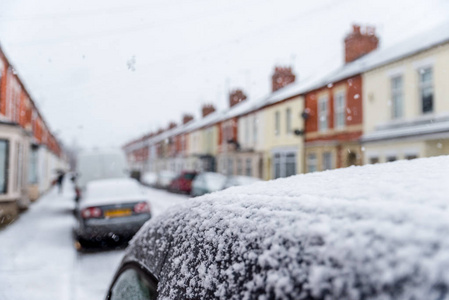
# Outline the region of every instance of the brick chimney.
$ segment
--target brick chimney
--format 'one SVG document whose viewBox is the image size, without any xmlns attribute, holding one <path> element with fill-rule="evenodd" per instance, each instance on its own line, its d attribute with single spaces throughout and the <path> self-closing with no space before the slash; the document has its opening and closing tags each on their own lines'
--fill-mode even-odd
<svg viewBox="0 0 449 300">
<path fill-rule="evenodd" d="M 347 36 L 344 41 L 345 45 L 345 63 L 349 63 L 374 50 L 378 47 L 379 40 L 375 33 L 375 27 L 366 26 L 362 32 L 361 25 L 353 24 L 353 31 L 349 34 Z"/>
<path fill-rule="evenodd" d="M 174 128 L 178 126 L 177 125 L 175 122 L 170 122 L 168 128 L 169 130 Z"/>
<path fill-rule="evenodd" d="M 232 107 L 237 104 L 247 99 L 247 97 L 243 92 L 241 89 L 237 89 L 233 91 L 232 91 L 229 96 L 229 103 L 230 107 Z"/>
<path fill-rule="evenodd" d="M 194 119 L 193 115 L 189 114 L 184 114 L 183 119 L 183 124 L 186 124 Z"/>
<path fill-rule="evenodd" d="M 202 111 L 202 117 L 205 117 L 210 114 L 214 112 L 215 112 L 215 107 L 211 104 L 205 104 L 204 106 L 203 104 Z"/>
<path fill-rule="evenodd" d="M 295 81 L 296 77 L 293 73 L 291 67 L 280 67 L 276 66 L 274 72 L 272 76 L 272 92 L 274 92 L 278 90 Z"/>
</svg>

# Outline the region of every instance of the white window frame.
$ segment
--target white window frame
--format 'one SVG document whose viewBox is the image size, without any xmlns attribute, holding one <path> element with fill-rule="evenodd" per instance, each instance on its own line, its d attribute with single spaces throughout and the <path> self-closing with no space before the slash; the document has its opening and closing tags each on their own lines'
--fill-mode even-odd
<svg viewBox="0 0 449 300">
<path fill-rule="evenodd" d="M 315 172 L 318 171 L 317 158 L 317 154 L 315 153 L 308 153 L 307 156 L 307 164 L 306 162 L 307 168 L 307 173 Z M 312 171 L 310 171 L 310 166 L 314 166 L 314 170 Z M 312 157 L 313 155 L 313 159 Z"/>
<path fill-rule="evenodd" d="M 322 170 L 329 170 L 333 169 L 333 156 L 331 151 L 326 151 L 322 153 Z M 330 165 L 328 166 L 324 165 L 326 164 L 326 159 L 324 158 L 328 156 Z"/>
<path fill-rule="evenodd" d="M 253 118 L 253 139 L 254 145 L 255 147 L 258 141 L 258 119 L 257 115 L 254 115 Z"/>
<path fill-rule="evenodd" d="M 289 106 L 286 110 L 286 133 L 287 135 L 292 134 L 292 111 L 290 107 Z"/>
<path fill-rule="evenodd" d="M 321 96 L 318 100 L 318 127 L 319 131 L 325 131 L 330 128 L 329 127 L 329 115 L 328 117 L 329 109 L 329 98 L 326 94 L 326 96 Z"/>
<path fill-rule="evenodd" d="M 275 136 L 279 136 L 280 134 L 280 113 L 281 112 L 277 111 L 275 113 Z"/>
<path fill-rule="evenodd" d="M 398 75 L 391 77 L 390 81 L 391 89 L 391 119 L 401 119 L 403 116 L 403 76 L 399 74 Z M 398 87 L 395 83 L 397 82 L 401 83 Z"/>
<path fill-rule="evenodd" d="M 252 166 L 252 159 L 250 158 L 246 158 L 245 163 L 245 175 L 248 176 L 252 176 L 253 171 L 251 170 L 253 169 Z"/>
<path fill-rule="evenodd" d="M 245 129 L 245 143 L 246 145 L 244 146 L 249 146 L 251 141 L 250 140 L 250 126 L 249 117 L 247 117 L 249 116 L 245 117 L 244 123 Z"/>
<path fill-rule="evenodd" d="M 337 91 L 334 95 L 334 110 L 335 108 L 334 117 L 334 128 L 339 129 L 343 129 L 346 125 L 346 92 L 344 91 Z M 341 100 L 341 103 L 338 102 Z"/>
<path fill-rule="evenodd" d="M 294 165 L 295 174 L 297 174 L 298 166 L 297 162 L 298 154 L 298 147 L 282 147 L 272 150 L 272 178 L 276 179 L 277 178 L 283 178 L 287 176 L 287 164 L 293 163 Z M 279 167 L 279 175 L 280 176 L 276 177 L 276 165 L 280 166 Z M 288 156 L 294 156 L 293 157 Z"/>
<path fill-rule="evenodd" d="M 433 67 L 431 66 L 425 66 L 427 67 L 423 67 L 418 70 L 419 86 L 419 98 L 421 110 L 421 113 L 424 114 L 433 113 L 435 108 L 434 109 L 435 103 L 435 93 L 433 84 L 434 78 L 434 74 Z M 424 89 L 427 89 L 430 88 L 432 92 L 432 110 L 424 112 L 423 97 L 423 93 Z M 422 79 L 423 75 L 426 71 L 430 71 L 430 76 L 431 74 L 430 81 L 428 82 L 423 82 Z"/>
</svg>

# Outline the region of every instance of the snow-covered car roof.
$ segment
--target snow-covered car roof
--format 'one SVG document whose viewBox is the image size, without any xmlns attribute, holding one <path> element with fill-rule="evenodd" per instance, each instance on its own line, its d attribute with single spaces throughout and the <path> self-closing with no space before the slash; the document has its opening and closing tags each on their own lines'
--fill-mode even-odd
<svg viewBox="0 0 449 300">
<path fill-rule="evenodd" d="M 147 222 L 132 241 L 123 262 L 137 261 L 146 267 L 159 281 L 159 298 L 167 299 L 448 299 L 449 277 L 449 156 L 443 156 L 314 173 L 229 189 L 194 199 Z"/>
<path fill-rule="evenodd" d="M 116 178 L 112 179 L 107 179 L 91 181 L 87 184 L 85 196 L 84 195 L 80 204 L 82 207 L 97 205 L 101 205 L 118 203 L 133 202 L 147 200 L 139 184 L 135 179 L 129 178 Z"/>
</svg>

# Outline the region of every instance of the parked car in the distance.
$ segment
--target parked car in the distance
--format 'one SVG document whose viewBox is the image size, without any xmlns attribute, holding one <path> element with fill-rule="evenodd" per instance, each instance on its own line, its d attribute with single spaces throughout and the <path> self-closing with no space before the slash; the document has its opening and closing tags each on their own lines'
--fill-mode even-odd
<svg viewBox="0 0 449 300">
<path fill-rule="evenodd" d="M 87 184 L 84 195 L 80 202 L 78 203 L 76 211 L 76 224 L 74 229 L 75 245 L 78 249 L 92 242 L 110 239 L 130 239 L 151 216 L 150 205 L 147 198 L 140 185 L 135 179 L 127 178 L 120 179 L 108 179 L 92 181 Z"/>
<path fill-rule="evenodd" d="M 449 156 L 348 168 L 296 176 L 278 180 L 233 188 L 193 199 L 147 222 L 131 241 L 107 295 L 107 299 L 293 299 L 321 300 L 347 299 L 351 300 L 449 299 L 449 240 L 447 236 L 449 229 L 448 207 L 449 183 Z"/>
<path fill-rule="evenodd" d="M 219 173 L 211 172 L 203 172 L 198 174 L 195 178 L 192 183 L 191 196 L 200 196 L 209 193 L 217 191 L 222 190 L 225 184 L 226 180 L 226 176 Z"/>
<path fill-rule="evenodd" d="M 257 182 L 262 181 L 258 178 L 247 176 L 242 176 L 238 175 L 236 176 L 229 176 L 227 179 L 225 185 L 224 183 L 224 188 L 228 188 L 233 186 L 237 186 L 248 185 Z"/>
<path fill-rule="evenodd" d="M 164 189 L 167 189 L 172 181 L 176 176 L 176 173 L 175 173 L 171 171 L 162 171 L 157 174 L 157 176 L 156 187 Z"/>
<path fill-rule="evenodd" d="M 153 172 L 145 172 L 141 177 L 141 183 L 147 186 L 153 187 L 156 186 L 157 182 L 157 174 Z"/>
<path fill-rule="evenodd" d="M 197 174 L 197 172 L 187 171 L 182 171 L 181 174 L 174 178 L 170 184 L 168 189 L 173 192 L 191 194 L 192 182 L 195 178 Z"/>
</svg>

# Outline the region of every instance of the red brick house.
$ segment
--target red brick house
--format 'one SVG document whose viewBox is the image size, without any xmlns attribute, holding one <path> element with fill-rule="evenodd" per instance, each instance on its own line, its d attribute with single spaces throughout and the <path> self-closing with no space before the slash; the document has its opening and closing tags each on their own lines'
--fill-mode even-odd
<svg viewBox="0 0 449 300">
<path fill-rule="evenodd" d="M 326 77 L 311 90 L 305 93 L 305 109 L 304 113 L 305 123 L 305 156 L 306 172 L 313 172 L 362 164 L 362 157 L 363 153 L 360 142 L 363 131 L 362 84 L 362 77 L 357 68 L 352 67 L 357 59 L 377 48 L 379 41 L 375 34 L 374 28 L 368 26 L 362 31 L 359 25 L 354 25 L 353 30 L 345 39 L 345 65 L 334 73 Z"/>
</svg>

